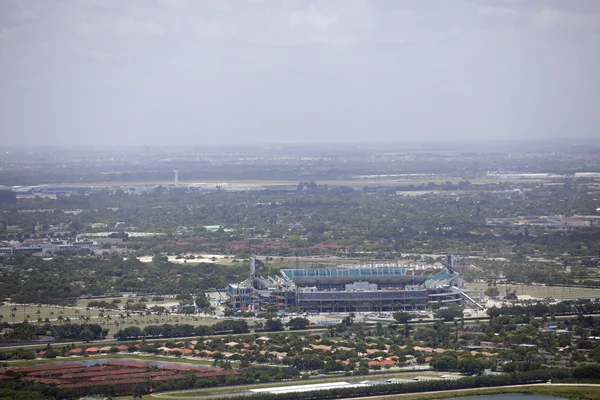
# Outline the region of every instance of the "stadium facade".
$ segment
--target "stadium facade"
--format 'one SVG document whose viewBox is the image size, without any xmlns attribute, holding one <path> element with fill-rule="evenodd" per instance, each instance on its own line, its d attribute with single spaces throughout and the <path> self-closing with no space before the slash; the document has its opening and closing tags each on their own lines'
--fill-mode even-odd
<svg viewBox="0 0 600 400">
<path fill-rule="evenodd" d="M 257 311 L 275 307 L 282 309 L 293 306 L 299 306 L 303 311 L 318 312 L 348 312 L 410 310 L 425 310 L 436 306 L 446 306 L 450 304 L 467 305 L 473 308 L 483 308 L 477 301 L 481 296 L 481 291 L 468 291 L 464 289 L 464 280 L 454 268 L 454 256 L 448 255 L 447 262 L 440 265 L 404 265 L 387 263 L 358 266 L 339 266 L 334 268 L 282 269 L 279 276 L 263 278 L 256 275 L 255 260 L 251 259 L 248 279 L 240 283 L 227 285 L 227 293 L 234 309 L 246 311 Z"/>
</svg>

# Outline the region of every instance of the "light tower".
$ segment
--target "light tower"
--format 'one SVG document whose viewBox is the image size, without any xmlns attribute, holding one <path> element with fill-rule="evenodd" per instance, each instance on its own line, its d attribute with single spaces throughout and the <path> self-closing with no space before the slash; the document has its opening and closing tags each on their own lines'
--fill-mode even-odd
<svg viewBox="0 0 600 400">
<path fill-rule="evenodd" d="M 177 186 L 178 186 L 179 182 L 179 178 L 178 175 L 179 171 L 178 170 L 174 170 L 174 185 Z"/>
<path fill-rule="evenodd" d="M 247 281 L 247 288 L 251 290 L 254 286 L 254 282 L 256 274 L 256 261 L 254 257 L 250 258 L 249 274 L 249 278 Z"/>
</svg>

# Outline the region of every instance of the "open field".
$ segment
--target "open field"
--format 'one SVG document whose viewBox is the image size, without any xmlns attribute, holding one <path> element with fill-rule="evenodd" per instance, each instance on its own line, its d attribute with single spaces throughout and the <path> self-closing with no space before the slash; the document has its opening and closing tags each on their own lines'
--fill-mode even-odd
<svg viewBox="0 0 600 400">
<path fill-rule="evenodd" d="M 553 299 L 566 299 L 589 298 L 600 298 L 600 289 L 560 286 L 539 286 L 520 284 L 512 285 L 498 284 L 497 286 L 500 292 L 500 296 L 504 297 L 507 289 L 515 290 L 518 297 L 523 296 L 529 296 L 538 299 L 544 299 L 549 297 Z M 485 290 L 488 286 L 484 283 L 467 283 L 466 285 L 467 289 L 478 289 Z"/>
<path fill-rule="evenodd" d="M 356 399 L 367 399 L 372 400 L 381 399 L 390 400 L 401 399 L 405 400 L 420 399 L 455 399 L 465 397 L 487 395 L 516 394 L 522 394 L 551 396 L 575 400 L 590 400 L 600 398 L 600 385 L 584 384 L 534 384 L 530 385 L 522 385 L 510 387 L 484 388 L 480 388 L 421 393 L 366 397 Z"/>
<path fill-rule="evenodd" d="M 80 299 L 75 307 L 46 306 L 39 307 L 35 305 L 15 305 L 8 303 L 0 306 L 0 314 L 2 322 L 22 322 L 26 319 L 32 323 L 37 323 L 39 317 L 43 322 L 47 317 L 51 324 L 59 325 L 68 319 L 73 323 L 83 323 L 88 317 L 90 323 L 97 323 L 109 329 L 109 338 L 120 329 L 129 326 L 137 326 L 142 329 L 146 326 L 167 323 L 173 324 L 180 323 L 190 324 L 194 326 L 203 325 L 212 325 L 219 321 L 215 318 L 201 315 L 167 314 L 160 315 L 151 314 L 143 316 L 136 312 L 129 312 L 122 310 L 109 310 L 103 311 L 96 309 L 87 309 L 87 303 L 92 300 Z M 148 305 L 162 305 L 177 304 L 178 301 L 166 299 L 165 301 L 155 302 L 149 302 Z M 114 299 L 122 300 L 120 306 L 124 305 L 127 300 L 125 297 L 115 298 L 92 299 L 110 302 Z M 10 315 L 16 309 L 14 318 Z"/>
</svg>

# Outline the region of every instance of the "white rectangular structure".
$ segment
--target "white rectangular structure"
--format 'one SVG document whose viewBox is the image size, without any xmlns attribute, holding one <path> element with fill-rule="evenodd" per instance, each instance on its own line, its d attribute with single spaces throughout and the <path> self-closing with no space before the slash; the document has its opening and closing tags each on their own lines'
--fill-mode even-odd
<svg viewBox="0 0 600 400">
<path fill-rule="evenodd" d="M 356 387 L 366 387 L 370 385 L 364 383 L 360 383 L 352 384 L 348 382 L 333 382 L 331 383 L 312 384 L 302 385 L 298 385 L 278 387 L 255 389 L 251 389 L 247 391 L 247 393 L 256 394 L 260 393 L 281 394 L 299 392 L 304 392 L 322 390 L 338 389 L 338 388 L 342 389 Z"/>
</svg>

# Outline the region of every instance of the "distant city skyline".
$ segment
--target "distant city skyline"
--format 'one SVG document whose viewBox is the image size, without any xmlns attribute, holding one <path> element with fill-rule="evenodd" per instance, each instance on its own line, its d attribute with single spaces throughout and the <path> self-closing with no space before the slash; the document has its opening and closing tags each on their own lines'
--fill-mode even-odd
<svg viewBox="0 0 600 400">
<path fill-rule="evenodd" d="M 351 143 L 491 139 L 600 138 L 600 2 L 583 0 L 566 1 L 472 0 L 441 1 L 297 0 L 198 1 L 190 0 L 67 0 L 59 2 L 5 0 L 0 3 L 0 127 L 3 146 L 222 145 L 252 143 Z"/>
</svg>

